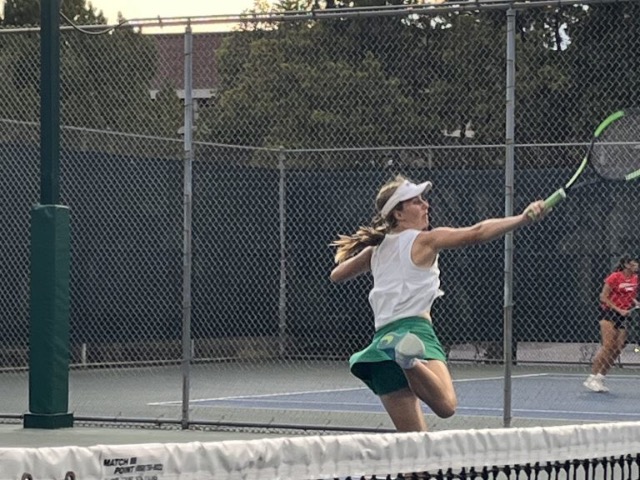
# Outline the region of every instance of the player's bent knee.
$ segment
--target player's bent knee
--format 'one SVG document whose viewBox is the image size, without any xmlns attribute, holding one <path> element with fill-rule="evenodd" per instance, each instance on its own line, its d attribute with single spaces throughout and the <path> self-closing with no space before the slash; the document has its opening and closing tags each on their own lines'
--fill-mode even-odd
<svg viewBox="0 0 640 480">
<path fill-rule="evenodd" d="M 450 408 L 446 407 L 448 408 L 442 408 L 435 412 L 437 416 L 444 419 L 444 418 L 448 418 L 452 417 L 455 413 L 455 408 Z"/>
<path fill-rule="evenodd" d="M 457 401 L 451 400 L 452 401 L 445 402 L 440 405 L 436 408 L 431 408 L 437 416 L 441 418 L 447 418 L 451 417 L 455 414 L 457 406 Z"/>
</svg>

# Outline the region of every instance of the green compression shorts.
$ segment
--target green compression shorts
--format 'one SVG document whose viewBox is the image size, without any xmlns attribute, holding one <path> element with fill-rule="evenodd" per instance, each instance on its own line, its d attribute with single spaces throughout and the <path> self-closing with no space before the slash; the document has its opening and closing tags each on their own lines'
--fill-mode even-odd
<svg viewBox="0 0 640 480">
<path fill-rule="evenodd" d="M 446 363 L 446 356 L 431 323 L 423 317 L 407 317 L 393 322 L 385 326 L 376 332 L 370 345 L 350 357 L 350 369 L 353 374 L 360 379 L 377 395 L 382 395 L 394 392 L 408 387 L 408 382 L 402 369 L 384 353 L 376 348 L 382 337 L 391 332 L 402 334 L 406 332 L 410 332 L 416 335 L 423 341 L 426 353 L 424 360 L 439 360 Z"/>
</svg>

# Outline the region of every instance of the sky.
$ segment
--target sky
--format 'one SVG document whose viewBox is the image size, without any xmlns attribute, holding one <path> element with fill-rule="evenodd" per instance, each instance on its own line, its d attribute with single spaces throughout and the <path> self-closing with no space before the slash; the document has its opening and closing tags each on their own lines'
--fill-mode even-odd
<svg viewBox="0 0 640 480">
<path fill-rule="evenodd" d="M 240 14 L 245 10 L 253 7 L 254 0 L 88 0 L 97 10 L 101 10 L 110 24 L 117 22 L 118 12 L 122 13 L 126 19 L 165 17 L 178 17 L 212 15 L 231 15 Z M 193 31 L 199 31 L 218 29 L 230 29 L 230 25 L 219 25 L 215 27 L 194 26 Z M 169 33 L 175 30 L 165 28 L 159 31 Z M 179 27 L 177 31 L 184 31 L 184 27 Z"/>
<path fill-rule="evenodd" d="M 217 15 L 236 15 L 254 6 L 254 0 L 88 0 L 97 10 L 101 10 L 111 24 L 117 22 L 118 12 L 122 12 L 125 18 L 130 19 L 142 18 L 198 16 Z M 220 24 L 213 26 L 194 26 L 192 31 L 228 30 L 232 28 L 231 24 Z M 177 31 L 184 32 L 184 26 L 172 30 L 166 28 L 160 31 L 171 33 Z M 426 0 L 425 3 L 441 3 L 445 0 Z M 145 29 L 145 33 L 157 33 L 159 32 Z M 274 0 L 265 0 L 270 4 Z"/>
</svg>

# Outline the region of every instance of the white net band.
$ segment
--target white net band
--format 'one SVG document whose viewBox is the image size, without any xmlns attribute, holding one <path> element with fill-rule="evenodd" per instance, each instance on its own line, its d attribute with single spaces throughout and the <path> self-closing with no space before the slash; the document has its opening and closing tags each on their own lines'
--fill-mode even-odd
<svg viewBox="0 0 640 480">
<path fill-rule="evenodd" d="M 470 431 L 448 431 L 420 434 L 337 435 L 203 443 L 124 445 L 22 449 L 0 449 L 1 480 L 17 480 L 30 477 L 34 479 L 121 480 L 132 478 L 164 480 L 256 480 L 260 479 L 303 480 L 373 476 L 381 478 L 401 472 L 419 472 L 489 466 L 520 465 L 588 458 L 619 457 L 625 455 L 637 455 L 640 451 L 640 423 L 622 423 L 512 429 L 489 429 Z"/>
</svg>

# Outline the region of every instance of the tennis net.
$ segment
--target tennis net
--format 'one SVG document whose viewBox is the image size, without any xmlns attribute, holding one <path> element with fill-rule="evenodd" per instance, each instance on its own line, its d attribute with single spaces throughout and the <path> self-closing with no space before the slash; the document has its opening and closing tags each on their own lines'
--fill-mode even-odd
<svg viewBox="0 0 640 480">
<path fill-rule="evenodd" d="M 462 430 L 427 433 L 335 435 L 235 441 L 77 447 L 0 449 L 0 480 L 42 480 L 47 479 L 84 480 L 322 480 L 471 479 L 640 479 L 640 422 L 511 429 Z"/>
</svg>

